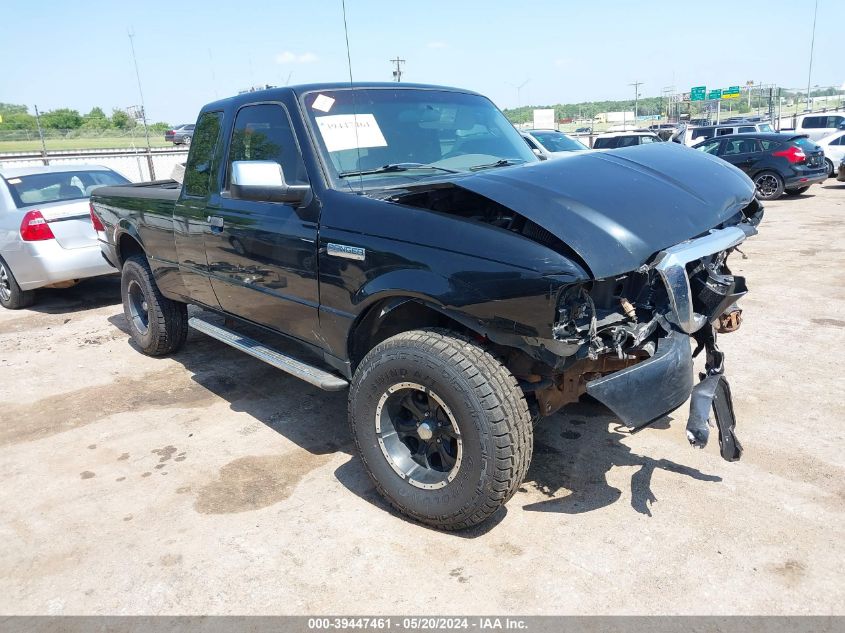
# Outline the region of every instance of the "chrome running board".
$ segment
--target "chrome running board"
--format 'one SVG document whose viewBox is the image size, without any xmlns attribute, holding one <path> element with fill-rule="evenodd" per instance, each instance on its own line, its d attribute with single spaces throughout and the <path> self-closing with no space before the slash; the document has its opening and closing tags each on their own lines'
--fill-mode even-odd
<svg viewBox="0 0 845 633">
<path fill-rule="evenodd" d="M 339 391 L 348 387 L 348 382 L 343 378 L 334 374 L 296 359 L 264 345 L 255 340 L 237 333 L 231 330 L 218 326 L 196 317 L 191 317 L 188 322 L 189 326 L 232 347 L 252 356 L 308 383 L 327 391 Z"/>
</svg>

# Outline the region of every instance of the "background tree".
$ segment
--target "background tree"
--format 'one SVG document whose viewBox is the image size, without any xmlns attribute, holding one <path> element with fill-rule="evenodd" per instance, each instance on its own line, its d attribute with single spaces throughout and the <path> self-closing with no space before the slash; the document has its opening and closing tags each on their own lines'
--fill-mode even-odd
<svg viewBox="0 0 845 633">
<path fill-rule="evenodd" d="M 76 129 L 82 126 L 83 118 L 77 110 L 62 108 L 47 112 L 41 116 L 42 125 L 46 128 L 53 129 Z"/>
<path fill-rule="evenodd" d="M 136 121 L 130 117 L 123 111 L 115 108 L 112 115 L 111 122 L 113 127 L 122 130 L 128 130 L 134 128 L 136 125 Z"/>
<path fill-rule="evenodd" d="M 83 128 L 89 130 L 104 130 L 111 127 L 111 123 L 102 109 L 98 107 L 93 107 L 89 113 L 84 116 Z"/>
</svg>

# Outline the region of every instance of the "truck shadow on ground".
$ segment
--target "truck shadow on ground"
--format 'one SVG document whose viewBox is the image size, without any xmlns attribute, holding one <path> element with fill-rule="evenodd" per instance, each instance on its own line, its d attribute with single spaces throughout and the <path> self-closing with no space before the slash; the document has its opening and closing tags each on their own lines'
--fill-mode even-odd
<svg viewBox="0 0 845 633">
<path fill-rule="evenodd" d="M 69 288 L 41 288 L 36 291 L 36 302 L 29 309 L 35 312 L 47 314 L 67 314 L 104 307 L 121 303 L 120 277 L 116 274 L 83 280 L 78 284 Z"/>
<path fill-rule="evenodd" d="M 565 408 L 563 412 L 541 422 L 535 431 L 534 456 L 522 491 L 529 492 L 532 487 L 548 499 L 523 505 L 525 511 L 579 514 L 601 509 L 621 499 L 622 491 L 608 484 L 607 474 L 614 467 L 639 467 L 631 478 L 631 507 L 640 514 L 652 516 L 650 507 L 657 500 L 651 488 L 651 478 L 656 469 L 664 470 L 705 482 L 720 482 L 722 477 L 705 474 L 696 469 L 664 459 L 656 459 L 635 453 L 623 441 L 632 434 L 606 408 L 596 402 L 584 401 Z M 643 430 L 668 429 L 672 418 L 665 416 Z"/>
<path fill-rule="evenodd" d="M 227 401 L 232 411 L 245 413 L 316 457 L 342 452 L 351 457 L 333 472 L 337 480 L 357 497 L 402 520 L 408 520 L 380 496 L 356 455 L 347 420 L 347 392 L 325 392 L 195 331 L 191 331 L 185 348 L 170 358 L 180 363 L 203 389 Z M 716 482 L 722 479 L 673 462 L 635 454 L 622 441 L 631 436 L 604 406 L 594 402 L 582 402 L 568 407 L 561 413 L 539 423 L 535 430 L 535 444 L 531 467 L 520 491 L 510 503 L 513 512 L 523 497 L 523 511 L 577 514 L 598 510 L 619 500 L 623 492 L 607 483 L 607 474 L 615 466 L 639 466 L 631 481 L 631 505 L 635 511 L 651 517 L 650 505 L 657 500 L 651 489 L 651 476 L 657 468 L 707 482 Z M 488 532 L 504 519 L 508 511 L 505 506 L 482 525 L 455 534 L 463 538 L 475 538 Z M 126 321 L 122 313 L 108 318 L 113 325 L 128 334 Z M 670 419 L 666 417 L 650 425 L 649 429 L 668 429 Z M 546 499 L 530 502 L 525 496 L 536 498 L 538 492 Z M 277 349 L 284 351 L 284 344 L 276 341 Z"/>
</svg>

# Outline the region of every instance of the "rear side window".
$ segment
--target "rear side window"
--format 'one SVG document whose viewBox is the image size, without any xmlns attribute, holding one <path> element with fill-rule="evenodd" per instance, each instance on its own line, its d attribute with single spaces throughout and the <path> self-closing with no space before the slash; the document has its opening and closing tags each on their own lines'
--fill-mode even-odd
<svg viewBox="0 0 845 633">
<path fill-rule="evenodd" d="M 793 139 L 793 143 L 802 149 L 808 151 L 815 151 L 819 148 L 815 143 L 807 138 L 802 137 Z"/>
<path fill-rule="evenodd" d="M 606 149 L 618 147 L 617 146 L 618 139 L 615 137 L 610 137 L 606 138 L 596 138 L 593 145 L 593 149 Z"/>
<path fill-rule="evenodd" d="M 192 138 L 191 148 L 184 175 L 184 190 L 186 195 L 200 197 L 207 197 L 211 189 L 212 162 L 216 148 L 218 144 L 221 131 L 222 112 L 207 112 L 200 117 Z"/>
<path fill-rule="evenodd" d="M 721 154 L 727 156 L 739 154 L 755 153 L 760 151 L 760 147 L 758 143 L 755 139 L 733 139 L 729 140 L 726 140 Z"/>
<path fill-rule="evenodd" d="M 809 116 L 804 118 L 802 124 L 802 128 L 809 129 L 822 128 L 826 127 L 827 117 L 817 116 Z"/>
<path fill-rule="evenodd" d="M 691 135 L 693 139 L 708 139 L 714 137 L 714 128 L 701 128 L 692 130 Z"/>
<path fill-rule="evenodd" d="M 718 136 L 729 135 L 734 133 L 734 128 L 730 127 L 726 128 L 720 128 L 716 130 L 717 137 Z"/>
<path fill-rule="evenodd" d="M 743 126 L 738 129 L 738 133 L 752 133 L 756 132 L 756 129 L 752 126 Z"/>
<path fill-rule="evenodd" d="M 308 184 L 305 167 L 286 112 L 283 106 L 275 104 L 260 104 L 241 108 L 236 117 L 229 152 L 227 174 L 231 173 L 231 166 L 234 161 L 268 160 L 277 162 L 281 167 L 287 184 Z"/>
<path fill-rule="evenodd" d="M 770 140 L 764 140 L 766 139 L 760 141 L 763 150 L 765 151 L 774 150 L 780 147 L 781 143 L 776 141 Z"/>
</svg>

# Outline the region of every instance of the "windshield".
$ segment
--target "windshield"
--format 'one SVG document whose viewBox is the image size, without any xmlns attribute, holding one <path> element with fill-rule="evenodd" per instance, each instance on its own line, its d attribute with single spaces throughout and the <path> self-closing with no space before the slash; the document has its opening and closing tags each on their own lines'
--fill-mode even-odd
<svg viewBox="0 0 845 633">
<path fill-rule="evenodd" d="M 337 187 L 358 186 L 359 178 L 364 187 L 381 187 L 438 176 L 451 172 L 464 172 L 538 160 L 514 127 L 490 101 L 481 96 L 440 90 L 357 88 L 308 93 L 303 98 L 308 118 L 326 162 L 334 171 L 332 179 Z"/>
<path fill-rule="evenodd" d="M 109 186 L 129 184 L 128 180 L 122 176 L 112 171 L 98 170 L 80 171 L 52 172 L 7 178 L 6 182 L 17 207 L 20 208 L 36 204 L 88 198 L 92 190 L 102 186 Z"/>
<path fill-rule="evenodd" d="M 536 131 L 531 133 L 549 152 L 579 151 L 588 149 L 585 145 L 578 141 L 568 137 L 564 134 L 556 132 L 540 132 Z"/>
</svg>

